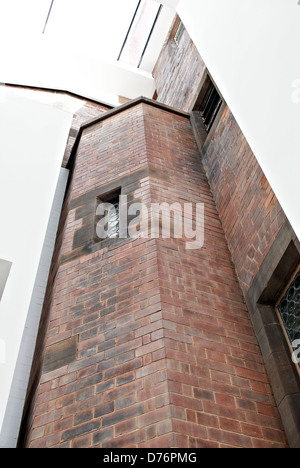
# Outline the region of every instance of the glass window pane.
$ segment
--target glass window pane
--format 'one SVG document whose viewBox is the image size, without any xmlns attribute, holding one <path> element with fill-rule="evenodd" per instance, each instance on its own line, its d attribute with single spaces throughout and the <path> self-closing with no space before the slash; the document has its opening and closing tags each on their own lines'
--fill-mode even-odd
<svg viewBox="0 0 300 468">
<path fill-rule="evenodd" d="M 119 215 L 119 203 L 116 203 L 111 205 L 111 207 L 108 211 L 108 238 L 117 238 L 119 235 L 120 222 Z"/>
<path fill-rule="evenodd" d="M 294 280 L 288 289 L 285 295 L 282 299 L 278 307 L 279 312 L 285 327 L 288 336 L 291 344 L 296 340 L 300 339 L 300 270 Z"/>
</svg>

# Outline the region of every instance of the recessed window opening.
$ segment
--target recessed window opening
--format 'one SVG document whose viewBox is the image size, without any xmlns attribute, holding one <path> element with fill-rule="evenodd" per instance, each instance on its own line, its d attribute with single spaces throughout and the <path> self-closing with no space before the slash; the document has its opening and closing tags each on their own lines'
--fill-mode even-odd
<svg viewBox="0 0 300 468">
<path fill-rule="evenodd" d="M 185 27 L 181 20 L 179 26 L 176 32 L 174 39 L 177 45 L 179 46 L 181 40 L 183 36 L 185 29 Z"/>
<path fill-rule="evenodd" d="M 120 225 L 120 208 L 119 199 L 114 199 L 116 200 L 111 200 L 109 203 L 111 206 L 107 208 L 106 214 L 108 218 L 107 225 L 107 237 L 110 238 L 114 238 L 118 237 L 119 233 Z"/>
<path fill-rule="evenodd" d="M 118 60 L 139 68 L 141 67 L 155 29 L 159 20 L 159 18 L 163 9 L 163 5 L 158 3 L 155 1 L 139 0 L 127 33 L 119 54 Z"/>
<path fill-rule="evenodd" d="M 182 38 L 183 34 L 185 30 L 185 27 L 181 20 L 179 16 L 177 15 L 169 37 L 170 40 L 174 40 L 178 46 Z"/>
</svg>

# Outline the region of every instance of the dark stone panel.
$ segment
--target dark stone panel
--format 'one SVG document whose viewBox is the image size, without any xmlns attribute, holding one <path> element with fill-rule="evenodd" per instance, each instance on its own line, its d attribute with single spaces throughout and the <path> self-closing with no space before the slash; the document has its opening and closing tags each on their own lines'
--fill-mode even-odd
<svg viewBox="0 0 300 468">
<path fill-rule="evenodd" d="M 77 336 L 72 337 L 72 338 L 62 341 L 51 346 L 47 349 L 43 365 L 43 374 L 51 372 L 67 365 L 75 361 L 77 356 Z"/>
</svg>

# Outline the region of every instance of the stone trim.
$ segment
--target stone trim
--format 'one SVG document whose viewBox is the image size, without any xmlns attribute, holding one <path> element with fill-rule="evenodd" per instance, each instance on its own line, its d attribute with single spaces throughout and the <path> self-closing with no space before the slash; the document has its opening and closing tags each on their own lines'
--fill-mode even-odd
<svg viewBox="0 0 300 468">
<path fill-rule="evenodd" d="M 287 221 L 278 234 L 269 252 L 261 266 L 259 271 L 254 279 L 246 296 L 246 300 L 256 334 L 260 345 L 276 403 L 279 410 L 289 443 L 291 448 L 300 448 L 300 380 L 298 372 L 291 358 L 291 352 L 276 310 L 277 302 L 290 280 L 300 260 L 300 243 L 289 223 Z"/>
</svg>

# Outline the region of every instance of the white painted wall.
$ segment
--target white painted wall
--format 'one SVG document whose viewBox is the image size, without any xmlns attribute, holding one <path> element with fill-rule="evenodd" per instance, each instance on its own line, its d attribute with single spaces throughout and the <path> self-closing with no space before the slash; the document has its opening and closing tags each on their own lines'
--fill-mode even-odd
<svg viewBox="0 0 300 468">
<path fill-rule="evenodd" d="M 300 189 L 300 21 L 300 7 L 297 0 L 180 0 L 177 8 L 178 12 L 248 141 L 293 227 L 300 239 L 300 213 L 299 209 Z M 167 5 L 172 0 L 166 0 Z M 177 0 L 173 0 L 176 7 Z"/>
<path fill-rule="evenodd" d="M 0 433 L 0 448 L 15 448 L 17 444 L 29 380 L 39 326 L 53 253 L 55 245 L 57 231 L 69 173 L 67 169 L 61 168 L 58 182 L 50 215 L 48 226 L 31 299 L 24 329 L 18 357 L 15 368 L 8 400 L 5 412 L 2 429 Z"/>
<path fill-rule="evenodd" d="M 13 263 L 0 304 L 0 339 L 2 354 L 6 358 L 0 360 L 0 430 L 3 437 L 2 424 L 9 399 L 13 393 L 19 398 L 19 389 L 15 386 L 11 387 L 30 305 L 39 266 L 50 214 L 60 172 L 61 165 L 74 111 L 78 105 L 75 99 L 72 106 L 68 103 L 69 112 L 22 97 L 11 90 L 0 87 L 0 207 L 1 219 L 0 242 L 0 257 Z"/>
</svg>

